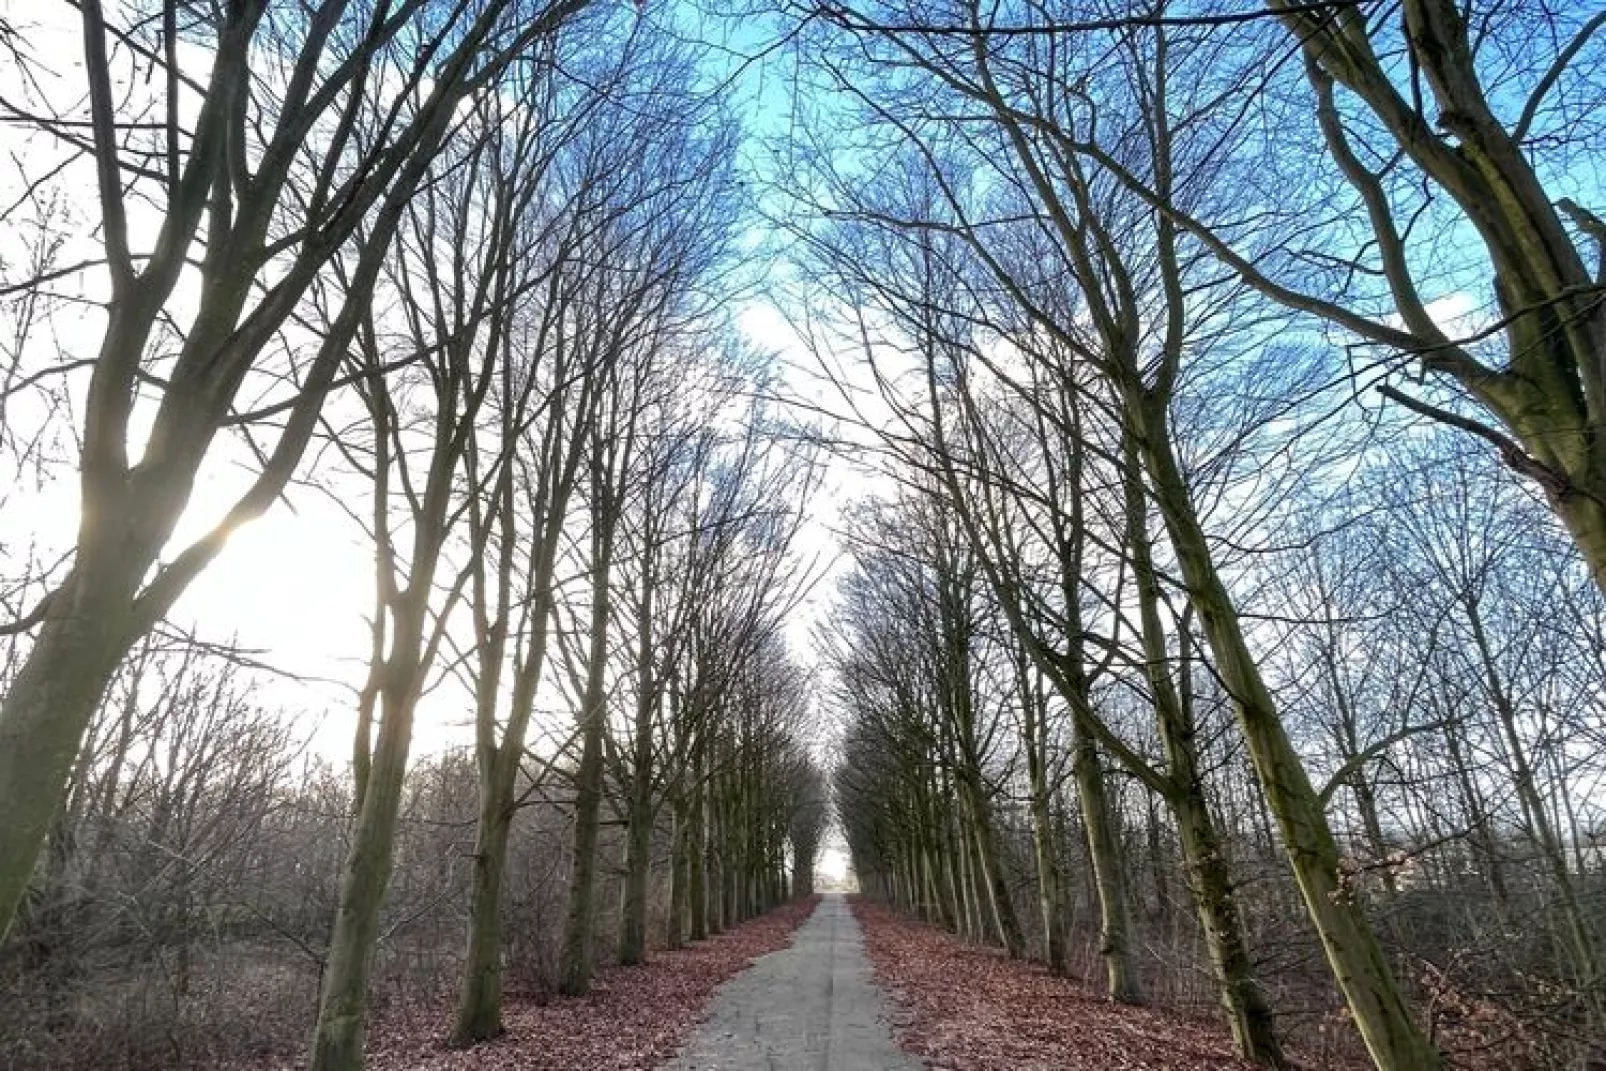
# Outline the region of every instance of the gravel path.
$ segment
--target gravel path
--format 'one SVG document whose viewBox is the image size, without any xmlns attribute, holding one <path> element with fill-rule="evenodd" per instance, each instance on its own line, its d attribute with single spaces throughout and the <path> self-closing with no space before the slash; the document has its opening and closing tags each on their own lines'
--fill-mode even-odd
<svg viewBox="0 0 1606 1071">
<path fill-rule="evenodd" d="M 826 895 L 813 915 L 798 929 L 792 947 L 763 957 L 719 990 L 709 1016 L 678 1057 L 664 1071 L 917 1071 L 925 1065 L 898 1049 L 885 1018 L 886 1005 L 871 978 L 861 930 L 840 893 Z"/>
</svg>

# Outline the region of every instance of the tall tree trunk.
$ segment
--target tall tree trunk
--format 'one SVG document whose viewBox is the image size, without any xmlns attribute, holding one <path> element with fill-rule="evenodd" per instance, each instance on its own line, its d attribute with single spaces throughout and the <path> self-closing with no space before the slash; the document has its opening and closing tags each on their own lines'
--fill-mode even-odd
<svg viewBox="0 0 1606 1071">
<path fill-rule="evenodd" d="M 460 989 L 452 1038 L 453 1045 L 466 1045 L 496 1037 L 503 1031 L 500 1013 L 502 996 L 502 905 L 507 853 L 511 830 L 511 806 L 497 792 L 482 795 L 471 885 L 467 944 L 463 982 Z"/>
<path fill-rule="evenodd" d="M 508 454 L 528 441 L 520 439 L 524 405 L 505 404 L 500 415 L 502 436 L 499 469 L 488 507 L 471 501 L 469 515 L 475 546 L 486 547 L 494 530 L 498 535 L 493 570 L 482 552 L 473 563 L 473 605 L 480 670 L 476 683 L 476 771 L 478 776 L 479 806 L 464 965 L 451 1041 L 460 1047 L 501 1035 L 503 902 L 510 834 L 517 805 L 515 797 L 537 690 L 544 670 L 556 600 L 554 576 L 563 528 L 585 451 L 583 439 L 570 439 L 566 453 L 547 453 L 524 506 L 531 518 L 543 518 L 534 532 L 524 576 L 527 605 L 522 638 L 513 644 L 513 683 L 508 720 L 498 739 L 497 708 L 509 645 L 509 621 L 516 598 L 513 584 L 518 540 L 516 468 Z M 547 398 L 551 421 L 545 433 L 546 442 L 587 430 L 596 404 L 595 378 L 587 376 L 577 401 L 573 427 L 564 427 L 559 395 Z M 504 360 L 501 383 L 505 396 L 515 396 L 513 368 Z M 477 471 L 479 456 L 474 442 L 470 442 L 471 473 Z M 563 379 L 568 367 L 559 359 L 553 375 Z"/>
<path fill-rule="evenodd" d="M 947 824 L 939 814 L 934 832 L 934 851 L 939 861 L 947 907 L 945 914 L 947 928 L 952 932 L 963 935 L 967 927 L 967 906 L 964 894 L 962 872 L 956 861 Z"/>
<path fill-rule="evenodd" d="M 0 939 L 4 938 L 31 879 L 37 858 L 61 801 L 85 731 L 131 641 L 126 607 L 145 566 L 131 559 L 119 567 L 80 562 L 51 599 L 38 634 L 0 706 L 0 830 Z"/>
<path fill-rule="evenodd" d="M 1065 936 L 1062 880 L 1058 851 L 1055 843 L 1047 765 L 1047 733 L 1042 721 L 1044 705 L 1029 680 L 1029 666 L 1023 661 L 1019 669 L 1023 699 L 1027 708 L 1023 742 L 1028 762 L 1028 786 L 1032 818 L 1033 843 L 1044 937 L 1045 961 L 1051 973 L 1064 976 L 1068 968 Z"/>
<path fill-rule="evenodd" d="M 581 703 L 581 757 L 576 776 L 576 794 L 573 865 L 565 926 L 559 961 L 559 991 L 576 997 L 588 993 L 594 968 L 595 909 L 597 874 L 597 854 L 603 786 L 603 741 L 607 709 L 606 671 L 612 556 L 612 522 L 609 505 L 605 501 L 594 503 L 593 532 L 593 567 L 587 675 Z M 594 495 L 608 496 L 600 478 L 594 480 Z"/>
<path fill-rule="evenodd" d="M 1195 901 L 1220 999 L 1239 1053 L 1255 1063 L 1280 1069 L 1289 1066 L 1277 1037 L 1275 1019 L 1269 1000 L 1255 973 L 1242 926 L 1231 876 L 1201 784 L 1196 777 L 1191 787 L 1180 788 L 1171 808 L 1177 819 L 1189 885 Z"/>
<path fill-rule="evenodd" d="M 1010 893 L 1008 880 L 1000 861 L 991 817 L 978 774 L 968 771 L 961 776 L 971 820 L 970 829 L 977 855 L 978 879 L 985 890 L 997 934 L 1008 955 L 1014 959 L 1025 958 L 1026 945 L 1022 929 Z"/>
<path fill-rule="evenodd" d="M 689 852 L 689 809 L 684 800 L 677 798 L 672 808 L 673 826 L 670 880 L 670 899 L 665 931 L 665 947 L 671 950 L 682 948 L 685 942 L 685 921 L 689 902 L 688 883 L 690 869 Z"/>
<path fill-rule="evenodd" d="M 705 787 L 706 770 L 705 766 L 706 728 L 699 726 L 695 731 L 699 734 L 693 746 L 691 797 L 689 805 L 689 827 L 687 833 L 688 876 L 689 938 L 694 942 L 706 940 L 709 932 L 708 913 L 707 856 L 707 795 Z"/>
<path fill-rule="evenodd" d="M 453 1045 L 467 1045 L 501 1035 L 503 902 L 506 865 L 515 806 L 517 778 L 524 754 L 525 738 L 545 657 L 551 595 L 551 556 L 537 575 L 538 595 L 534 635 L 516 668 L 510 716 L 500 744 L 494 742 L 494 713 L 503 643 L 492 642 L 489 656 L 496 664 L 482 664 L 477 716 L 477 764 L 480 794 L 464 970 L 451 1038 Z M 555 531 L 547 533 L 555 546 Z"/>
<path fill-rule="evenodd" d="M 500 1016 L 502 985 L 502 918 L 506 864 L 514 813 L 518 772 L 524 755 L 524 743 L 545 652 L 546 627 L 544 619 L 536 625 L 538 634 L 517 671 L 512 699 L 512 712 L 500 746 L 481 740 L 488 753 L 479 757 L 480 793 L 463 981 L 460 988 L 451 1041 L 458 1046 L 495 1038 L 503 1032 Z M 482 672 L 482 686 L 494 680 L 495 674 Z M 486 701 L 494 703 L 494 686 Z M 490 712 L 486 710 L 486 726 L 490 721 Z"/>
<path fill-rule="evenodd" d="M 944 921 L 939 890 L 934 862 L 928 839 L 923 835 L 920 839 L 917 851 L 918 864 L 921 875 L 921 896 L 923 909 L 922 918 L 928 923 L 942 925 Z"/>
<path fill-rule="evenodd" d="M 473 420 L 473 411 L 453 412 L 456 398 L 440 397 L 435 420 L 435 440 L 423 492 L 412 511 L 413 545 L 406 586 L 398 584 L 395 564 L 387 551 L 378 558 L 377 587 L 392 623 L 390 653 L 370 673 L 379 700 L 380 720 L 370 763 L 357 769 L 356 813 L 325 970 L 309 1068 L 313 1071 L 351 1071 L 363 1065 L 368 984 L 392 867 L 395 834 L 411 743 L 414 712 L 440 634 L 426 639 L 435 578 L 448 531 L 453 483 L 461 458 L 453 447 L 459 420 Z M 388 548 L 386 480 L 381 467 L 375 497 L 376 531 L 382 534 L 380 546 Z M 389 405 L 377 391 L 371 400 L 376 430 L 382 439 L 389 426 Z M 367 755 L 366 739 L 358 739 L 358 750 Z M 368 353 L 369 362 L 377 364 L 377 354 Z"/>
<path fill-rule="evenodd" d="M 412 721 L 418 693 L 419 662 L 416 638 L 422 630 L 422 607 L 415 608 L 410 620 L 397 621 L 397 641 L 403 648 L 393 655 L 381 688 L 381 717 L 372 765 L 364 787 L 349 850 L 325 971 L 309 1071 L 354 1071 L 363 1065 L 369 975 L 379 934 L 380 916 L 392 868 L 394 839 L 411 738 Z"/>
<path fill-rule="evenodd" d="M 1116 818 L 1107 801 L 1103 763 L 1092 734 L 1085 723 L 1085 717 L 1073 713 L 1074 759 L 1073 772 L 1084 820 L 1084 828 L 1100 913 L 1100 951 L 1105 967 L 1108 998 L 1122 1004 L 1141 1004 L 1144 1000 L 1142 982 L 1132 958 L 1130 943 L 1130 901 Z"/>
<path fill-rule="evenodd" d="M 963 822 L 957 822 L 958 828 L 949 830 L 950 853 L 957 864 L 955 870 L 959 888 L 960 920 L 960 936 L 967 942 L 979 941 L 980 930 L 975 904 L 974 885 L 971 879 L 971 854 L 967 840 L 963 834 Z"/>
<path fill-rule="evenodd" d="M 1442 1056 L 1413 1020 L 1391 968 L 1348 883 L 1340 877 L 1339 854 L 1320 799 L 1282 723 L 1274 701 L 1249 648 L 1234 605 L 1220 577 L 1173 451 L 1164 403 L 1145 398 L 1127 398 L 1126 407 L 1150 474 L 1155 501 L 1163 518 L 1219 674 L 1232 697 L 1241 730 L 1266 803 L 1275 817 L 1293 874 L 1336 979 L 1378 1071 L 1432 1071 L 1443 1066 Z"/>
<path fill-rule="evenodd" d="M 724 901 L 725 875 L 727 864 L 726 828 L 722 800 L 723 783 L 720 775 L 712 772 L 706 784 L 708 829 L 707 834 L 707 864 L 708 880 L 706 906 L 708 931 L 711 935 L 721 933 L 725 927 Z M 713 756 L 716 769 L 720 760 L 717 754 Z"/>
<path fill-rule="evenodd" d="M 720 798 L 721 818 L 721 905 L 720 910 L 721 928 L 728 929 L 741 923 L 741 891 L 746 863 L 743 840 L 745 835 L 736 806 L 736 771 L 729 771 L 722 789 Z"/>
<path fill-rule="evenodd" d="M 1280 1045 L 1270 1004 L 1254 973 L 1226 859 L 1198 766 L 1191 684 L 1193 643 L 1187 613 L 1183 616 L 1178 638 L 1182 677 L 1180 690 L 1167 668 L 1168 646 L 1160 611 L 1162 593 L 1154 566 L 1141 458 L 1136 438 L 1131 433 L 1123 435 L 1124 485 L 1128 547 L 1136 580 L 1146 675 L 1155 704 L 1159 732 L 1166 757 L 1169 786 L 1166 800 L 1177 822 L 1186 875 L 1208 951 L 1218 993 L 1240 1055 L 1254 1062 L 1279 1069 L 1289 1066 Z"/>
<path fill-rule="evenodd" d="M 597 857 L 602 789 L 602 727 L 601 690 L 599 685 L 596 703 L 586 703 L 581 759 L 576 778 L 576 804 L 573 849 L 573 868 L 559 969 L 559 990 L 566 995 L 579 996 L 588 993 L 594 966 L 594 942 Z"/>
<path fill-rule="evenodd" d="M 1069 495 L 1069 516 L 1054 515 L 1055 535 L 1063 549 L 1059 569 L 1066 616 L 1066 655 L 1063 678 L 1071 719 L 1074 776 L 1100 914 L 1100 951 L 1105 967 L 1107 995 L 1115 1002 L 1140 1005 L 1144 1000 L 1141 978 L 1132 957 L 1130 892 L 1120 846 L 1119 819 L 1107 802 L 1103 761 L 1096 742 L 1093 722 L 1099 717 L 1093 707 L 1081 603 L 1084 578 L 1086 537 L 1083 420 L 1081 403 L 1074 395 L 1074 380 L 1062 384 L 1069 421 L 1069 436 L 1062 445 L 1068 460 L 1064 491 Z"/>
<path fill-rule="evenodd" d="M 813 895 L 815 886 L 814 867 L 813 862 L 799 858 L 795 858 L 790 891 L 790 898 L 796 900 L 803 899 Z"/>
<path fill-rule="evenodd" d="M 932 871 L 933 893 L 937 906 L 938 921 L 948 932 L 958 932 L 960 904 L 955 883 L 951 856 L 947 849 L 945 828 L 941 812 L 932 807 L 925 817 L 925 848 Z M 927 783 L 925 774 L 920 774 L 920 780 L 926 787 L 928 799 L 936 786 L 935 779 Z"/>
<path fill-rule="evenodd" d="M 1155 905 L 1154 914 L 1156 928 L 1167 935 L 1171 932 L 1171 903 L 1170 876 L 1171 860 L 1164 844 L 1161 819 L 1156 794 L 1144 793 L 1147 801 L 1145 831 L 1151 876 L 1154 886 Z"/>
<path fill-rule="evenodd" d="M 628 809 L 626 865 L 623 902 L 618 939 L 618 959 L 621 965 L 643 965 L 647 960 L 646 939 L 648 900 L 654 815 L 653 798 L 653 745 L 654 715 L 657 706 L 652 643 L 653 583 L 650 565 L 643 565 L 643 589 L 638 618 L 637 680 L 638 688 L 633 737 L 632 762 Z"/>
</svg>

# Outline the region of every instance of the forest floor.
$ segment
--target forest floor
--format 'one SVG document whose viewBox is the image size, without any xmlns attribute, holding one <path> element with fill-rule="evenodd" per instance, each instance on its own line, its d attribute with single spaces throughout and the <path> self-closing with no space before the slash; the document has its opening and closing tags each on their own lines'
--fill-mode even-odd
<svg viewBox="0 0 1606 1071">
<path fill-rule="evenodd" d="M 1154 1009 L 1113 1005 L 1084 982 L 1052 976 L 1040 965 L 1010 960 L 999 951 L 972 945 L 934 927 L 897 916 L 881 906 L 856 898 L 852 907 L 863 929 L 875 977 L 893 1004 L 893 1016 L 902 1046 L 941 1071 L 1220 1071 L 1252 1071 L 1253 1067 L 1236 1057 L 1230 1040 L 1221 1028 Z"/>
<path fill-rule="evenodd" d="M 702 1019 L 720 985 L 745 970 L 756 958 L 788 947 L 798 926 L 815 910 L 816 899 L 785 906 L 681 951 L 655 951 L 646 967 L 600 969 L 589 996 L 536 1001 L 508 998 L 502 1014 L 507 1033 L 497 1041 L 460 1051 L 447 1049 L 442 1040 L 445 1020 L 386 1024 L 371 1038 L 367 1066 L 372 1071 L 465 1071 L 469 1069 L 503 1069 L 524 1071 L 649 1071 L 660 1066 L 682 1046 Z"/>
</svg>

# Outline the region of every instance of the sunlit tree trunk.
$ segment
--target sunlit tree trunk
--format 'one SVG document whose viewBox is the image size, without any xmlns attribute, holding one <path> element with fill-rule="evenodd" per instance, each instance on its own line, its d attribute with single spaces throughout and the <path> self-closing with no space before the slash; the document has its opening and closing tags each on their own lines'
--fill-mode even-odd
<svg viewBox="0 0 1606 1071">
<path fill-rule="evenodd" d="M 1375 1063 L 1383 1071 L 1426 1071 L 1442 1066 L 1442 1057 L 1411 1016 L 1390 965 L 1357 900 L 1357 890 L 1340 874 L 1339 853 L 1320 799 L 1299 754 L 1291 742 L 1244 635 L 1236 609 L 1218 573 L 1172 448 L 1167 418 L 1161 403 L 1128 397 L 1126 409 L 1152 482 L 1152 491 L 1221 678 L 1229 690 L 1250 757 L 1267 804 L 1277 824 L 1289 863 L 1334 975 Z"/>
<path fill-rule="evenodd" d="M 1168 788 L 1167 801 L 1177 822 L 1186 873 L 1219 994 L 1239 1053 L 1251 1061 L 1275 1068 L 1288 1066 L 1277 1036 L 1272 1008 L 1254 972 L 1225 853 L 1199 771 L 1190 691 L 1191 657 L 1186 615 L 1180 637 L 1183 673 L 1180 691 L 1168 670 L 1168 648 L 1160 612 L 1161 592 L 1153 561 L 1148 522 L 1149 514 L 1137 441 L 1131 434 L 1123 435 L 1123 472 L 1128 550 L 1136 579 L 1145 670 L 1155 702 L 1158 727 L 1167 762 Z"/>
<path fill-rule="evenodd" d="M 396 826 L 420 680 L 417 667 L 423 622 L 421 606 L 396 617 L 397 647 L 380 681 L 381 715 L 371 767 L 355 823 L 324 974 L 310 1067 L 316 1071 L 341 1071 L 362 1066 L 363 1060 L 369 975 L 379 933 L 380 913 L 389 884 Z"/>
<path fill-rule="evenodd" d="M 506 314 L 505 295 L 485 280 L 470 279 L 474 269 L 463 261 L 441 266 L 430 260 L 416 278 L 398 269 L 403 300 L 453 309 L 438 321 L 415 320 L 408 343 L 429 364 L 434 389 L 432 431 L 421 489 L 406 498 L 410 543 L 404 568 L 397 552 L 388 499 L 388 476 L 376 470 L 374 515 L 379 606 L 388 622 L 389 649 L 371 672 L 381 715 L 370 761 L 359 769 L 354 826 L 322 986 L 310 1065 L 316 1071 L 342 1071 L 362 1065 L 369 973 L 379 934 L 380 914 L 389 884 L 397 822 L 418 699 L 442 641 L 444 621 L 461 587 L 454 587 L 443 605 L 437 605 L 435 583 L 458 512 L 454 507 L 458 483 L 469 451 L 468 441 L 495 378 Z M 379 370 L 385 362 L 379 346 L 380 333 L 370 316 L 357 336 L 367 368 L 375 372 L 365 388 L 376 443 L 396 441 L 400 417 Z M 432 193 L 409 207 L 410 232 L 427 244 L 438 214 L 450 214 L 453 206 Z M 389 451 L 380 446 L 375 459 L 392 463 L 408 484 L 409 452 L 399 446 Z M 397 260 L 413 255 L 398 247 Z M 366 739 L 359 739 L 357 749 L 366 753 Z M 423 256 L 436 252 L 424 244 Z"/>
<path fill-rule="evenodd" d="M 44 842 L 90 715 L 108 687 L 129 643 L 125 637 L 132 627 L 123 608 L 139 578 L 132 567 L 94 561 L 83 557 L 59 588 L 20 672 L 7 691 L 0 719 L 0 812 L 4 812 L 7 834 L 0 837 L 0 937 L 4 932 L 31 879 L 40 845 Z"/>
</svg>

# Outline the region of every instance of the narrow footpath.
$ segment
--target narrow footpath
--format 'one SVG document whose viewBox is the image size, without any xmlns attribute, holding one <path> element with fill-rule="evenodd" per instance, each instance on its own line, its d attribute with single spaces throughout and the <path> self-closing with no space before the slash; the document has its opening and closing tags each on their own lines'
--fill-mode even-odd
<svg viewBox="0 0 1606 1071">
<path fill-rule="evenodd" d="M 925 1065 L 899 1050 L 888 1025 L 887 1006 L 871 977 L 862 931 L 841 894 L 826 894 L 811 917 L 797 931 L 792 947 L 766 955 L 720 989 L 707 1019 L 664 1071 L 917 1071 Z"/>
</svg>

